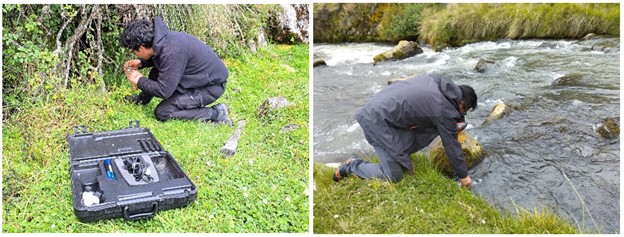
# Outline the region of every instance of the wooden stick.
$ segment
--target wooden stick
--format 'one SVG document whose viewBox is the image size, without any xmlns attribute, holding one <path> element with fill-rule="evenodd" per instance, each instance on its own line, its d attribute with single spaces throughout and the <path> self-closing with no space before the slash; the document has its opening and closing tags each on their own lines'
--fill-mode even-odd
<svg viewBox="0 0 624 237">
<path fill-rule="evenodd" d="M 232 136 L 228 139 L 224 146 L 220 149 L 220 151 L 224 157 L 228 158 L 234 156 L 238 143 L 239 138 L 241 134 L 242 130 L 246 124 L 246 121 L 242 120 L 244 121 L 239 121 L 236 129 Z"/>
</svg>

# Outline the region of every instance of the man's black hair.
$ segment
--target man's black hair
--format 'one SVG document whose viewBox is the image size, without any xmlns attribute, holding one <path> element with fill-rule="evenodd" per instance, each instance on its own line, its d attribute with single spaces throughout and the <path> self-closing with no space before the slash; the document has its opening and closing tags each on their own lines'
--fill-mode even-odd
<svg viewBox="0 0 624 237">
<path fill-rule="evenodd" d="M 141 46 L 148 48 L 152 47 L 154 36 L 154 27 L 152 21 L 144 20 L 134 20 L 126 27 L 120 37 L 120 41 L 121 45 L 129 49 L 133 50 L 137 50 Z"/>
<path fill-rule="evenodd" d="M 462 99 L 464 102 L 465 108 L 467 112 L 469 110 L 474 111 L 477 107 L 477 96 L 473 88 L 467 85 L 459 85 L 458 87 L 461 89 L 462 93 Z"/>
</svg>

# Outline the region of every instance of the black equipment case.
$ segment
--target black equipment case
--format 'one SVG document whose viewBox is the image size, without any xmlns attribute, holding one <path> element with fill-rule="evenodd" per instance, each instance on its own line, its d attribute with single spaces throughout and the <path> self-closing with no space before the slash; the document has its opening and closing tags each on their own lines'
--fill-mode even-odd
<svg viewBox="0 0 624 237">
<path fill-rule="evenodd" d="M 74 212 L 80 221 L 87 222 L 122 217 L 128 220 L 135 220 L 154 216 L 158 211 L 185 206 L 193 202 L 197 196 L 197 188 L 173 158 L 161 145 L 148 128 L 141 128 L 138 121 L 131 121 L 129 127 L 119 130 L 92 133 L 88 132 L 84 126 L 74 127 L 75 134 L 67 136 L 69 144 L 70 171 Z"/>
</svg>

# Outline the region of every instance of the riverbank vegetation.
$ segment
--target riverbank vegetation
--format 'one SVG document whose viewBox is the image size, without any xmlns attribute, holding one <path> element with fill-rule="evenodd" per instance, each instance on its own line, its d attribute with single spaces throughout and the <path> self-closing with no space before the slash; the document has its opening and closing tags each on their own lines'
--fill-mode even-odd
<svg viewBox="0 0 624 237">
<path fill-rule="evenodd" d="M 536 234 L 577 233 L 577 229 L 547 210 L 527 210 L 516 206 L 512 208 L 516 214 L 502 214 L 483 199 L 476 196 L 468 190 L 460 187 L 453 181 L 447 178 L 437 171 L 425 155 L 417 154 L 412 157 L 414 162 L 415 176 L 408 175 L 399 183 L 393 184 L 372 180 L 361 180 L 356 177 L 349 177 L 336 184 L 331 177 L 334 170 L 318 163 L 314 165 L 314 179 L 315 187 L 313 205 L 313 222 L 315 234 L 349 234 L 353 233 L 370 234 L 497 234 Z"/>
<path fill-rule="evenodd" d="M 438 48 L 449 46 L 461 46 L 467 43 L 490 40 L 539 38 L 558 39 L 566 38 L 579 39 L 590 33 L 604 35 L 619 36 L 620 9 L 618 3 L 529 3 L 509 4 L 505 3 L 493 4 L 444 4 L 394 3 L 362 4 L 349 3 L 343 4 L 314 4 L 314 42 L 352 42 L 375 41 L 396 42 L 403 39 L 418 40 Z"/>
<path fill-rule="evenodd" d="M 3 113 L 2 136 L 2 231 L 12 233 L 35 232 L 134 232 L 304 232 L 309 230 L 308 172 L 309 168 L 308 44 L 288 45 L 269 44 L 252 52 L 247 46 L 246 32 L 264 20 L 264 14 L 254 15 L 272 6 L 225 5 L 163 6 L 141 5 L 3 5 Z M 70 181 L 67 136 L 73 133 L 73 126 L 84 125 L 93 132 L 126 128 L 130 120 L 139 120 L 142 126 L 150 129 L 199 189 L 197 199 L 187 207 L 159 212 L 154 218 L 137 221 L 126 221 L 122 218 L 88 223 L 79 222 L 74 214 Z M 209 38 L 229 69 L 230 74 L 225 94 L 216 102 L 230 105 L 230 117 L 236 122 L 244 120 L 248 123 L 242 133 L 235 156 L 227 159 L 222 157 L 219 150 L 236 128 L 195 121 L 157 121 L 153 111 L 161 100 L 156 98 L 149 105 L 141 106 L 126 103 L 123 97 L 133 92 L 120 68 L 124 61 L 135 57 L 127 50 L 120 48 L 117 38 L 123 29 L 124 18 L 135 19 L 137 12 L 150 16 L 159 9 L 167 12 L 164 19 L 173 30 L 184 29 L 200 35 L 199 30 L 211 30 L 198 37 L 204 39 Z M 268 97 L 283 96 L 294 105 L 272 112 L 267 119 L 257 117 L 257 109 Z M 235 38 L 217 29 L 221 25 L 226 28 L 236 26 L 235 19 L 226 19 L 227 13 L 244 17 L 251 24 L 236 30 Z M 213 17 L 205 28 L 195 30 L 190 24 Z M 88 28 L 79 31 L 82 21 Z M 68 73 L 65 85 L 64 70 Z M 212 15 L 204 13 L 214 11 Z"/>
<path fill-rule="evenodd" d="M 619 4 L 571 3 L 553 3 L 545 4 L 523 3 L 521 4 L 450 4 L 442 9 L 426 9 L 423 14 L 431 17 L 424 18 L 421 23 L 419 34 L 420 39 L 436 48 L 448 46 L 461 46 L 467 43 L 482 41 L 493 41 L 499 39 L 527 39 L 532 38 L 555 39 L 579 39 L 590 33 L 605 35 L 619 36 L 620 9 Z"/>
</svg>

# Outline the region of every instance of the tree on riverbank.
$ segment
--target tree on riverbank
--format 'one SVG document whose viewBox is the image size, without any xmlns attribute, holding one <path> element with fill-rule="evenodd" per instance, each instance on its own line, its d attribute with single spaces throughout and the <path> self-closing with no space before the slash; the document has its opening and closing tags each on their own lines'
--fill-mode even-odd
<svg viewBox="0 0 624 237">
<path fill-rule="evenodd" d="M 314 42 L 350 42 L 377 41 L 396 42 L 402 39 L 417 39 L 437 49 L 448 46 L 460 46 L 468 43 L 487 40 L 540 38 L 557 39 L 581 38 L 590 33 L 619 36 L 620 9 L 617 3 L 555 3 L 543 4 L 533 3 L 511 4 L 390 4 L 386 3 L 374 4 L 314 4 Z"/>
</svg>

